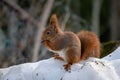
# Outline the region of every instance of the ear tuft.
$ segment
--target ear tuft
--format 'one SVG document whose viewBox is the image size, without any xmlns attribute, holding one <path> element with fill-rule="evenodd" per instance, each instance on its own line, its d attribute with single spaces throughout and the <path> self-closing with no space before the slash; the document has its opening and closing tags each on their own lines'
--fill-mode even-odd
<svg viewBox="0 0 120 80">
<path fill-rule="evenodd" d="M 56 14 L 53 14 L 50 19 L 50 25 L 58 25 L 58 20 Z"/>
</svg>

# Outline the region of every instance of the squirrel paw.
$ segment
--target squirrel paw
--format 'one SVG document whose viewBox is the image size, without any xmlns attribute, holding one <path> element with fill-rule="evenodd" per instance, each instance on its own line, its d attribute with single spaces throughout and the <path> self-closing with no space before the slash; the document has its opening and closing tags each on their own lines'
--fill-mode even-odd
<svg viewBox="0 0 120 80">
<path fill-rule="evenodd" d="M 64 61 L 64 59 L 57 54 L 54 54 L 54 58 L 60 60 Z"/>
<path fill-rule="evenodd" d="M 71 69 L 71 65 L 73 64 L 68 64 L 70 63 L 63 65 L 66 71 L 70 70 Z"/>
</svg>

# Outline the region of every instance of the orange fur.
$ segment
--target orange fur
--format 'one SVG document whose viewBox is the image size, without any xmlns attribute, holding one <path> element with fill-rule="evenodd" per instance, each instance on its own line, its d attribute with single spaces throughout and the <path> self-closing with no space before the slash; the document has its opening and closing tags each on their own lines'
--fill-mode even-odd
<svg viewBox="0 0 120 80">
<path fill-rule="evenodd" d="M 72 64 L 80 62 L 80 60 L 84 60 L 88 58 L 89 57 L 100 57 L 100 46 L 99 48 L 100 44 L 99 41 L 97 37 L 94 33 L 86 31 L 82 31 L 79 33 L 77 35 L 72 32 L 64 32 L 60 29 L 57 18 L 55 14 L 54 13 L 51 17 L 49 26 L 46 28 L 42 35 L 42 43 L 51 51 L 55 53 L 57 53 L 59 54 L 54 56 L 56 60 L 57 59 L 62 60 L 67 62 L 68 63 L 64 65 L 64 67 L 67 71 L 68 70 L 70 69 Z M 82 46 L 82 51 L 81 48 L 81 44 Z"/>
<path fill-rule="evenodd" d="M 85 60 L 86 59 L 89 57 L 94 57 L 99 58 L 100 56 L 100 42 L 96 34 L 92 32 L 88 31 L 79 31 L 81 32 L 77 33 L 77 35 L 79 38 L 80 39 L 82 48 L 81 49 L 81 59 Z"/>
</svg>

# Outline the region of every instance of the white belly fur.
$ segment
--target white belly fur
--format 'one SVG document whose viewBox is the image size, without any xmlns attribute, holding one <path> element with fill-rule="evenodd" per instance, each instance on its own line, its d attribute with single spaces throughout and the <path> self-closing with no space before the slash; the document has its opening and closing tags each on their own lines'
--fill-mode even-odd
<svg viewBox="0 0 120 80">
<path fill-rule="evenodd" d="M 65 49 L 58 51 L 54 51 L 50 49 L 49 48 L 50 51 L 55 53 L 59 54 L 60 58 L 61 56 L 66 62 L 65 52 L 67 51 Z"/>
</svg>

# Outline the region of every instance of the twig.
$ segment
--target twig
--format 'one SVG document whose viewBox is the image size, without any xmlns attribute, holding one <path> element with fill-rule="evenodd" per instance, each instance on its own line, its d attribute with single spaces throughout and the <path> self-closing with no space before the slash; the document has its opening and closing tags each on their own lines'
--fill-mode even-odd
<svg viewBox="0 0 120 80">
<path fill-rule="evenodd" d="M 66 7 L 65 6 L 66 13 L 65 17 L 61 24 L 62 24 L 61 27 L 63 31 L 65 28 L 65 26 L 70 16 L 70 9 L 69 8 L 71 0 L 67 0 Z"/>
<path fill-rule="evenodd" d="M 37 23 L 32 16 L 28 13 L 15 3 L 9 0 L 1 0 L 2 2 L 8 6 L 13 9 L 17 12 L 18 12 L 19 15 L 18 15 L 21 19 L 26 20 L 28 20 L 34 24 L 37 25 Z"/>
<path fill-rule="evenodd" d="M 70 13 L 66 13 L 65 17 L 61 24 L 61 29 L 64 30 L 65 28 L 65 26 L 70 16 Z"/>
</svg>

